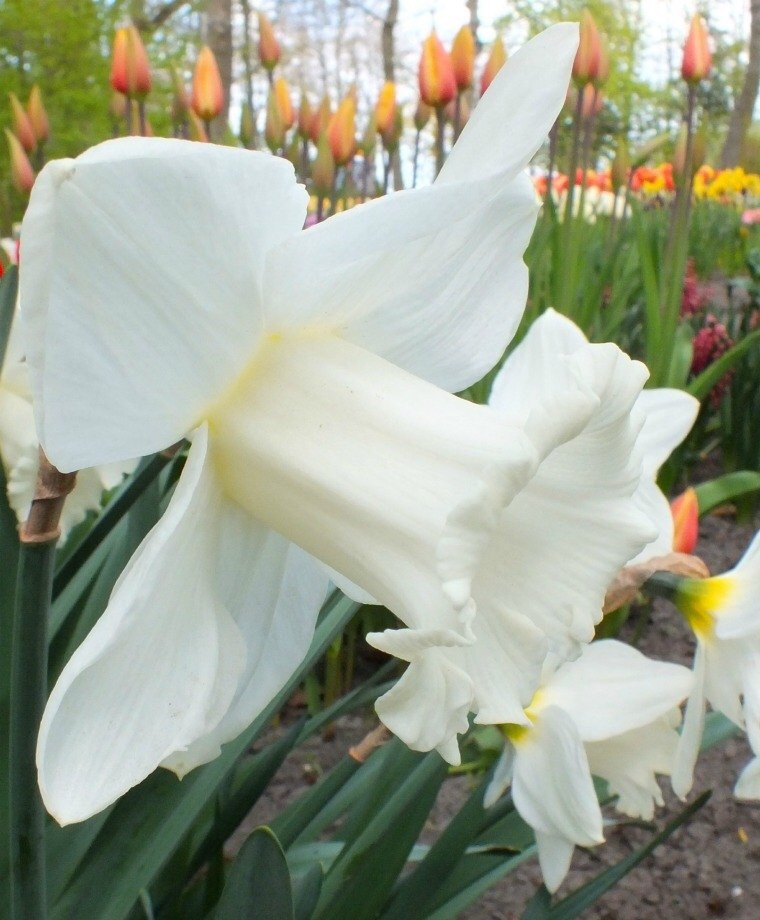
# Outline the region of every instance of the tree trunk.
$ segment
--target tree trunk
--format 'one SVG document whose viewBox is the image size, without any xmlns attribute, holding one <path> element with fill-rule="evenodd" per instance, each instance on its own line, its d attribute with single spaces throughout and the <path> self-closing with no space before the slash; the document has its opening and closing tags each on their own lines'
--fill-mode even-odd
<svg viewBox="0 0 760 920">
<path fill-rule="evenodd" d="M 721 165 L 725 167 L 736 166 L 740 158 L 745 136 L 751 122 L 760 84 L 760 0 L 751 0 L 750 6 L 751 20 L 751 27 L 749 45 L 749 58 L 743 86 L 732 112 L 727 135 L 721 157 Z"/>
<path fill-rule="evenodd" d="M 211 132 L 214 140 L 220 140 L 224 135 L 227 128 L 231 85 L 232 85 L 232 61 L 233 57 L 232 38 L 232 0 L 208 0 L 207 7 L 207 32 L 206 39 L 217 60 L 224 90 L 224 107 L 218 118 L 212 123 Z"/>
<path fill-rule="evenodd" d="M 386 16 L 383 22 L 381 37 L 381 47 L 385 80 L 395 82 L 395 29 L 398 21 L 399 5 L 399 0 L 389 0 Z M 399 154 L 397 149 L 391 157 L 394 190 L 403 189 L 403 179 Z"/>
<path fill-rule="evenodd" d="M 478 8 L 478 0 L 467 0 L 466 4 L 469 11 L 470 17 L 469 25 L 472 33 L 475 39 L 476 51 L 479 53 L 482 47 L 482 43 L 478 37 L 478 33 L 480 22 Z"/>
</svg>

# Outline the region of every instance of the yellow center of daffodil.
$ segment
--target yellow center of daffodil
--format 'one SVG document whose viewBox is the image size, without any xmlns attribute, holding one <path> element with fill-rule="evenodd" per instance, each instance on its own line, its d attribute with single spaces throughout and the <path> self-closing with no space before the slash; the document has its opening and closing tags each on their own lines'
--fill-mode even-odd
<svg viewBox="0 0 760 920">
<path fill-rule="evenodd" d="M 714 632 L 715 620 L 735 589 L 735 580 L 727 575 L 702 580 L 688 581 L 678 591 L 677 604 L 695 635 L 703 641 L 709 639 Z"/>
</svg>

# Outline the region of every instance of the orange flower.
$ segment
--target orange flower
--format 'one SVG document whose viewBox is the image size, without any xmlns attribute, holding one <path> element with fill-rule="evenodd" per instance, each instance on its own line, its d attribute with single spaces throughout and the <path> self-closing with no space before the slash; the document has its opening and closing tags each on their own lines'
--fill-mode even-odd
<svg viewBox="0 0 760 920">
<path fill-rule="evenodd" d="M 330 145 L 324 133 L 317 141 L 317 154 L 312 166 L 312 177 L 314 189 L 318 194 L 325 195 L 330 194 L 334 184 L 335 176 L 335 164 Z"/>
<path fill-rule="evenodd" d="M 469 26 L 465 25 L 457 33 L 452 44 L 451 59 L 457 88 L 461 91 L 467 89 L 472 85 L 476 47 L 473 33 Z"/>
<path fill-rule="evenodd" d="M 709 45 L 709 35 L 704 21 L 699 15 L 695 15 L 692 20 L 687 38 L 684 47 L 681 72 L 684 80 L 691 84 L 697 83 L 709 76 L 712 66 L 712 57 Z"/>
<path fill-rule="evenodd" d="M 599 32 L 595 21 L 590 11 L 585 7 L 581 16 L 580 27 L 579 44 L 574 61 L 572 72 L 573 79 L 578 86 L 583 86 L 598 79 L 600 70 L 601 56 L 601 42 Z"/>
<path fill-rule="evenodd" d="M 582 94 L 581 109 L 581 115 L 582 119 L 587 120 L 597 116 L 601 111 L 603 106 L 603 92 L 593 84 L 588 83 L 579 90 Z"/>
<path fill-rule="evenodd" d="M 224 105 L 224 91 L 221 78 L 216 59 L 212 50 L 208 46 L 204 46 L 201 50 L 198 57 L 193 78 L 191 104 L 193 110 L 199 118 L 208 123 L 222 112 Z"/>
<path fill-rule="evenodd" d="M 48 140 L 50 130 L 48 117 L 42 99 L 41 92 L 38 86 L 34 85 L 30 93 L 27 104 L 27 114 L 37 143 L 43 144 Z"/>
<path fill-rule="evenodd" d="M 418 73 L 420 96 L 424 102 L 434 108 L 444 107 L 456 95 L 456 83 L 451 58 L 433 31 L 423 44 Z"/>
<path fill-rule="evenodd" d="M 673 551 L 691 554 L 694 550 L 698 539 L 699 507 L 698 500 L 695 490 L 690 487 L 670 503 L 674 526 Z"/>
<path fill-rule="evenodd" d="M 332 109 L 329 96 L 326 93 L 323 97 L 319 107 L 313 114 L 310 132 L 310 137 L 315 146 L 319 145 L 320 137 L 327 132 L 328 127 L 332 119 Z"/>
<path fill-rule="evenodd" d="M 396 98 L 396 88 L 393 82 L 387 81 L 381 89 L 375 109 L 375 119 L 377 132 L 383 137 L 384 142 L 392 137 L 394 131 L 397 107 Z"/>
<path fill-rule="evenodd" d="M 490 53 L 484 69 L 481 76 L 481 82 L 480 86 L 481 96 L 485 93 L 496 75 L 507 60 L 506 50 L 501 37 L 498 34 L 491 47 Z"/>
<path fill-rule="evenodd" d="M 10 155 L 11 177 L 14 185 L 21 194 L 29 194 L 35 181 L 35 175 L 25 150 L 17 137 L 6 127 L 5 132 Z"/>
<path fill-rule="evenodd" d="M 113 88 L 129 98 L 144 99 L 150 90 L 152 82 L 148 57 L 139 32 L 134 25 L 117 28 L 114 39 L 110 82 Z"/>
<path fill-rule="evenodd" d="M 290 94 L 289 86 L 284 78 L 280 77 L 274 82 L 274 90 L 277 104 L 283 129 L 286 133 L 295 123 L 296 117 Z"/>
<path fill-rule="evenodd" d="M 258 52 L 260 61 L 266 70 L 271 72 L 279 61 L 281 56 L 281 47 L 275 35 L 274 30 L 270 21 L 264 13 L 259 12 L 258 16 L 259 30 L 259 35 Z"/>
<path fill-rule="evenodd" d="M 336 112 L 331 119 L 327 131 L 327 138 L 336 166 L 343 166 L 351 160 L 356 150 L 355 124 L 356 104 L 354 93 L 350 92 L 340 103 Z"/>
<path fill-rule="evenodd" d="M 14 135 L 27 153 L 33 152 L 37 144 L 35 133 L 32 125 L 26 111 L 15 94 L 11 92 L 9 95 L 12 113 L 12 130 Z"/>
</svg>

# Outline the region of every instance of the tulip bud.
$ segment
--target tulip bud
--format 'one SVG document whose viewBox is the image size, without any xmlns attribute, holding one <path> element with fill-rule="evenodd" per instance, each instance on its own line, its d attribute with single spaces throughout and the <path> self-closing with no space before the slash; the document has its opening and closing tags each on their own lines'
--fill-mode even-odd
<svg viewBox="0 0 760 920">
<path fill-rule="evenodd" d="M 317 194 L 324 195 L 330 194 L 333 188 L 335 177 L 335 164 L 329 143 L 324 133 L 317 141 L 317 155 L 312 165 L 312 177 L 314 190 Z"/>
<path fill-rule="evenodd" d="M 307 97 L 303 92 L 301 98 L 298 113 L 298 134 L 304 140 L 308 140 L 310 136 L 314 115 Z"/>
<path fill-rule="evenodd" d="M 375 109 L 375 115 L 376 129 L 382 138 L 385 145 L 387 146 L 388 140 L 392 138 L 395 123 L 397 103 L 396 102 L 396 88 L 393 82 L 387 81 L 381 89 Z"/>
<path fill-rule="evenodd" d="M 572 72 L 573 79 L 577 85 L 582 87 L 598 78 L 599 74 L 601 47 L 600 35 L 595 21 L 588 8 L 584 8 L 581 17 L 579 39 L 579 43 L 573 65 Z"/>
<path fill-rule="evenodd" d="M 474 62 L 476 49 L 474 36 L 469 26 L 465 25 L 457 33 L 452 44 L 451 59 L 457 88 L 461 91 L 469 89 L 473 81 Z"/>
<path fill-rule="evenodd" d="M 173 90 L 171 110 L 172 122 L 175 127 L 183 124 L 186 120 L 190 102 L 186 88 L 180 75 L 172 67 L 171 76 Z"/>
<path fill-rule="evenodd" d="M 281 121 L 284 133 L 288 131 L 296 121 L 296 117 L 291 98 L 288 84 L 284 78 L 280 77 L 274 83 L 274 92 L 279 111 Z"/>
<path fill-rule="evenodd" d="M 12 131 L 15 137 L 20 143 L 25 151 L 30 154 L 35 148 L 37 143 L 35 133 L 31 122 L 26 111 L 14 93 L 9 93 L 9 99 L 11 104 L 12 114 Z"/>
<path fill-rule="evenodd" d="M 37 85 L 34 85 L 30 93 L 27 104 L 27 114 L 35 137 L 38 144 L 43 145 L 49 138 L 49 120 L 42 99 L 41 91 Z"/>
<path fill-rule="evenodd" d="M 417 131 L 422 131 L 429 121 L 432 114 L 432 109 L 424 101 L 419 100 L 414 116 L 414 124 Z"/>
<path fill-rule="evenodd" d="M 21 194 L 29 194 L 35 181 L 35 175 L 25 150 L 19 140 L 7 127 L 5 131 L 10 155 L 11 177 L 15 187 Z"/>
<path fill-rule="evenodd" d="M 189 139 L 198 142 L 208 142 L 209 140 L 205 125 L 192 108 L 188 112 L 188 117 Z"/>
<path fill-rule="evenodd" d="M 423 44 L 423 49 L 419 64 L 418 75 L 420 95 L 424 102 L 434 108 L 444 107 L 456 95 L 456 83 L 451 58 L 436 35 L 433 31 Z"/>
<path fill-rule="evenodd" d="M 315 146 L 318 146 L 321 136 L 326 133 L 329 125 L 332 119 L 332 109 L 330 100 L 328 95 L 324 95 L 319 107 L 314 113 L 310 130 L 310 137 Z"/>
<path fill-rule="evenodd" d="M 684 47 L 681 72 L 684 80 L 690 84 L 696 84 L 708 76 L 712 67 L 712 57 L 709 45 L 709 35 L 704 21 L 699 15 L 695 15 L 692 19 L 688 35 Z"/>
<path fill-rule="evenodd" d="M 680 553 L 693 554 L 698 538 L 699 510 L 698 500 L 695 490 L 691 487 L 671 502 L 671 512 L 673 519 L 674 527 L 673 550 Z"/>
<path fill-rule="evenodd" d="M 610 70 L 610 59 L 608 45 L 606 38 L 603 35 L 599 35 L 599 58 L 597 74 L 593 82 L 599 88 L 603 87 L 609 78 Z"/>
<path fill-rule="evenodd" d="M 198 57 L 193 78 L 191 104 L 192 108 L 198 117 L 207 123 L 217 117 L 222 111 L 224 107 L 224 90 L 216 59 L 212 50 L 208 46 L 204 46 L 201 50 Z"/>
<path fill-rule="evenodd" d="M 280 45 L 275 35 L 274 30 L 270 21 L 264 13 L 258 12 L 259 36 L 258 51 L 260 62 L 267 71 L 271 72 L 280 60 L 281 54 L 281 50 Z"/>
<path fill-rule="evenodd" d="M 270 92 L 267 103 L 265 133 L 265 140 L 270 150 L 275 153 L 281 149 L 284 143 L 285 137 L 285 130 L 281 111 L 276 92 L 273 88 Z"/>
<path fill-rule="evenodd" d="M 110 83 L 113 88 L 129 98 L 143 100 L 150 90 L 152 82 L 148 57 L 139 32 L 134 25 L 128 25 L 117 29 L 114 37 Z"/>
<path fill-rule="evenodd" d="M 507 60 L 506 50 L 501 37 L 498 34 L 492 45 L 487 62 L 481 76 L 481 82 L 480 86 L 481 96 L 485 93 L 496 75 Z"/>
<path fill-rule="evenodd" d="M 356 150 L 355 127 L 356 102 L 353 93 L 349 93 L 341 102 L 327 129 L 327 138 L 336 166 L 343 166 L 351 160 Z"/>
</svg>

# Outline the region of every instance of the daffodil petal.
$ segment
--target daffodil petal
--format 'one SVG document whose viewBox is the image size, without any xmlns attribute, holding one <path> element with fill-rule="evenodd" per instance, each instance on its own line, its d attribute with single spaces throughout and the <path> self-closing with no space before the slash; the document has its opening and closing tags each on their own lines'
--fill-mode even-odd
<svg viewBox="0 0 760 920">
<path fill-rule="evenodd" d="M 287 161 L 240 149 L 168 139 L 122 138 L 101 144 L 74 160 L 51 161 L 38 176 L 23 225 L 24 265 L 21 275 L 21 296 L 26 354 L 32 374 L 38 433 L 51 461 L 64 471 L 145 455 L 174 443 L 200 422 L 204 410 L 238 374 L 255 348 L 262 326 L 261 279 L 266 251 L 301 228 L 307 198 Z"/>
<path fill-rule="evenodd" d="M 734 794 L 737 799 L 745 801 L 755 801 L 760 800 L 760 757 L 753 757 L 743 769 L 738 779 L 734 789 Z"/>
<path fill-rule="evenodd" d="M 698 642 L 694 663 L 694 682 L 692 691 L 688 699 L 680 738 L 672 774 L 672 788 L 679 798 L 685 799 L 692 787 L 694 770 L 698 757 L 704 728 L 706 704 L 705 696 L 706 652 L 703 643 Z"/>
<path fill-rule="evenodd" d="M 506 168 L 523 169 L 543 142 L 565 103 L 574 58 L 578 43 L 578 28 L 576 23 L 561 23 L 542 32 L 518 50 L 503 66 L 476 107 L 436 181 L 440 183 L 465 181 L 473 175 L 494 174 Z"/>
<path fill-rule="evenodd" d="M 683 390 L 672 388 L 654 388 L 642 392 L 636 403 L 636 410 L 644 416 L 644 422 L 640 437 L 640 444 L 643 452 L 645 473 L 653 477 L 675 449 L 686 437 L 693 426 L 700 408 L 699 401 Z"/>
<path fill-rule="evenodd" d="M 563 839 L 570 845 L 592 846 L 603 842 L 602 817 L 592 780 L 587 757 L 579 735 L 570 717 L 556 706 L 549 705 L 541 709 L 534 725 L 516 744 L 512 792 L 515 805 L 522 818 L 539 834 Z M 557 886 L 561 880 L 558 873 L 551 873 L 551 882 Z"/>
<path fill-rule="evenodd" d="M 165 514 L 140 547 L 118 580 L 106 611 L 66 665 L 51 694 L 41 724 L 37 754 L 40 787 L 47 809 L 62 824 L 81 821 L 103 809 L 154 770 L 162 761 L 204 735 L 219 722 L 233 701 L 245 664 L 245 643 L 233 618 L 214 591 L 215 548 L 218 522 L 215 508 L 219 495 L 206 458 L 206 428 L 198 430 L 185 469 Z"/>
<path fill-rule="evenodd" d="M 572 841 L 564 837 L 539 831 L 535 832 L 539 863 L 546 888 L 552 893 L 556 892 L 569 871 L 575 845 Z"/>
<path fill-rule="evenodd" d="M 548 698 L 570 715 L 584 742 L 601 741 L 647 725 L 679 706 L 692 689 L 693 679 L 690 670 L 680 665 L 650 659 L 629 645 L 615 640 L 602 640 L 585 647 L 579 658 L 560 667 L 551 677 L 546 690 Z"/>
<path fill-rule="evenodd" d="M 760 545 L 760 532 L 755 536 L 739 562 L 732 571 L 723 576 L 729 584 L 729 593 L 726 600 L 722 605 L 716 620 L 716 634 L 721 639 L 739 639 L 760 633 Z"/>
<path fill-rule="evenodd" d="M 517 327 L 525 306 L 528 278 L 523 256 L 535 222 L 537 207 L 531 182 L 526 175 L 501 176 L 395 193 L 343 212 L 289 240 L 269 255 L 265 293 L 268 326 L 285 329 L 307 325 L 335 330 L 354 343 L 449 391 L 460 391 L 481 378 L 498 361 Z"/>
</svg>

